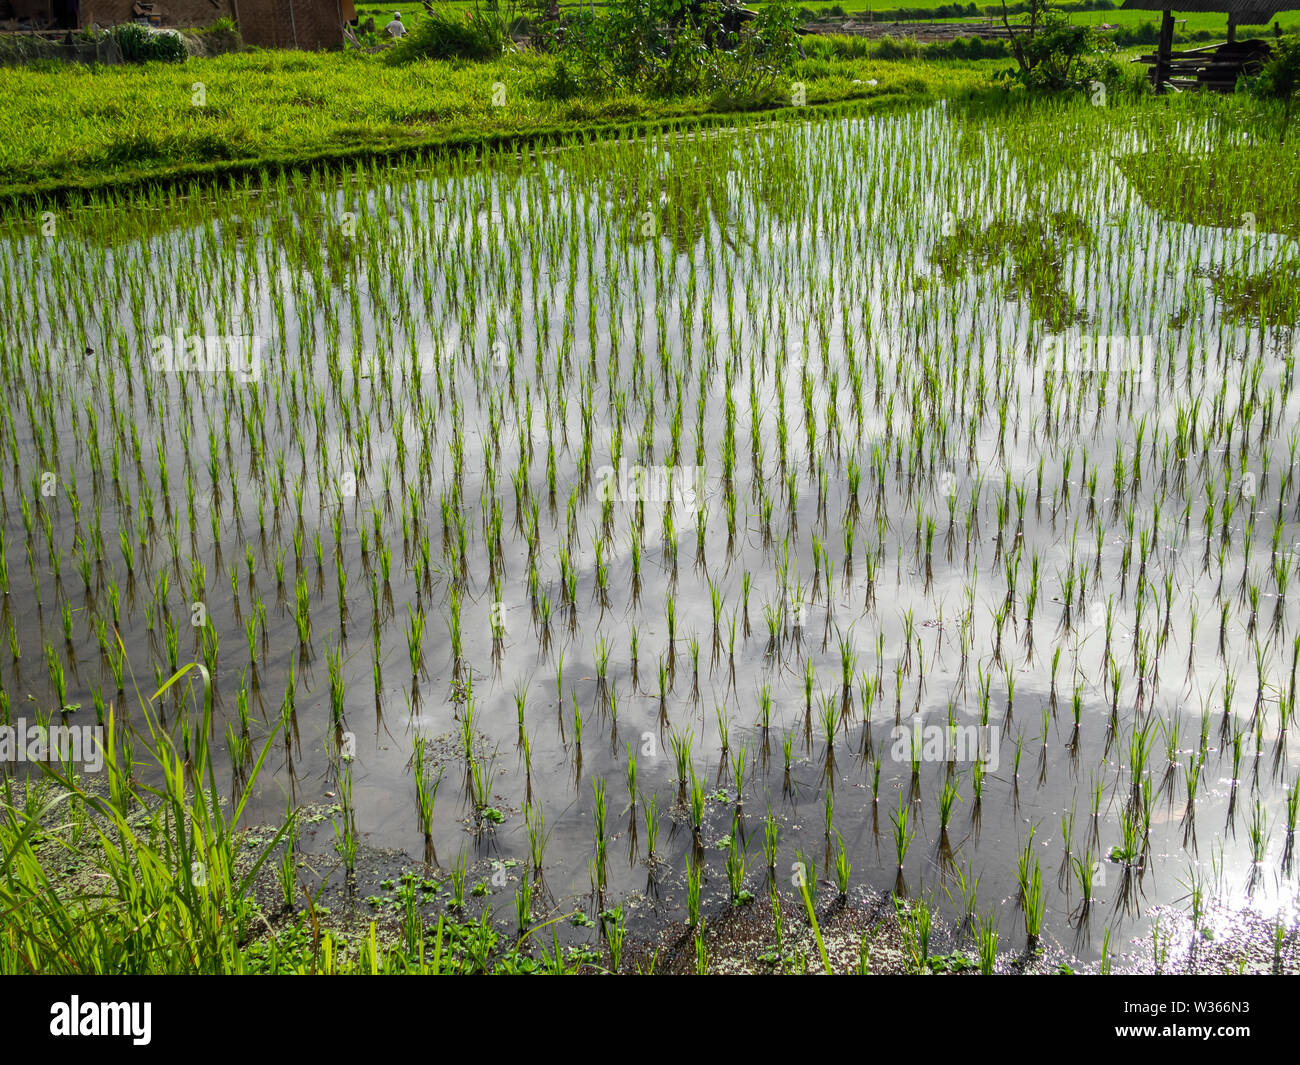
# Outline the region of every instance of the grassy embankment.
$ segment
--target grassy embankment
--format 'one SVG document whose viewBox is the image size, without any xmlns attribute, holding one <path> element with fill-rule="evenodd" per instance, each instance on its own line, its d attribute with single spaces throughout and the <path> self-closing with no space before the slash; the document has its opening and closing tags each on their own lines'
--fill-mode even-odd
<svg viewBox="0 0 1300 1065">
<path fill-rule="evenodd" d="M 120 189 L 145 182 L 201 180 L 360 158 L 397 156 L 436 145 L 527 140 L 558 132 L 699 119 L 718 114 L 720 107 L 704 95 L 666 99 L 634 94 L 560 100 L 543 88 L 552 60 L 521 52 L 493 62 L 424 62 L 394 67 L 377 54 L 252 52 L 142 67 L 77 67 L 55 64 L 0 69 L 0 120 L 11 133 L 0 141 L 0 204 Z M 1009 66 L 1009 59 L 939 59 L 942 49 L 888 48 L 861 38 L 806 37 L 807 54 L 789 78 L 805 84 L 808 105 L 875 106 L 988 93 L 992 74 Z M 890 12 L 924 5 L 856 0 L 833 4 L 810 0 L 805 10 L 889 17 Z M 1074 11 L 1069 18 L 1082 23 L 1136 26 L 1150 19 L 1147 11 Z M 397 3 L 390 7 L 360 8 L 362 18 L 400 11 L 412 27 L 424 16 L 420 4 Z M 1189 15 L 1183 33 L 1222 32 L 1223 15 Z M 505 106 L 493 106 L 494 85 L 505 85 Z"/>
<path fill-rule="evenodd" d="M 551 61 L 520 53 L 492 62 L 423 62 L 393 67 L 372 54 L 259 52 L 192 60 L 176 66 L 11 68 L 0 70 L 0 123 L 12 133 L 0 140 L 0 202 L 37 192 L 57 193 L 72 188 L 108 190 L 150 179 L 218 176 L 224 171 L 299 165 L 335 158 L 393 154 L 456 140 L 471 141 L 598 126 L 699 118 L 713 112 L 707 97 L 657 99 L 639 95 L 563 100 L 548 98 L 541 87 Z M 1004 61 L 906 63 L 830 58 L 801 61 L 791 79 L 805 81 L 809 106 L 862 99 L 879 104 L 957 96 L 982 89 Z M 493 85 L 505 84 L 505 106 L 493 106 Z M 206 99 L 202 107 L 193 103 L 199 84 Z"/>
</svg>

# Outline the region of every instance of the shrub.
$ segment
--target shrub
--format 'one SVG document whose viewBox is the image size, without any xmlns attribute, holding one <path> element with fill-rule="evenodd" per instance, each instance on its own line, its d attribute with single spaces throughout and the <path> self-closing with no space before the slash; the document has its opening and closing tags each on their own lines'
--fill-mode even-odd
<svg viewBox="0 0 1300 1065">
<path fill-rule="evenodd" d="M 1125 48 L 1138 45 L 1157 45 L 1159 40 L 1159 28 L 1153 21 L 1147 21 L 1134 26 L 1122 26 L 1109 35 L 1113 41 L 1118 47 Z"/>
<path fill-rule="evenodd" d="M 1017 61 L 1017 69 L 1003 73 L 1004 79 L 1041 91 L 1059 91 L 1086 88 L 1089 82 L 1096 80 L 1096 69 L 1087 57 L 1098 51 L 1102 41 L 1091 27 L 1073 24 L 1059 9 L 1052 8 L 1046 0 L 1030 0 L 1029 22 L 1021 28 L 1013 28 L 1008 48 Z"/>
<path fill-rule="evenodd" d="M 871 50 L 873 58 L 885 60 L 915 59 L 920 57 L 923 46 L 913 37 L 896 38 L 891 35 L 885 35 L 876 42 Z"/>
<path fill-rule="evenodd" d="M 566 100 L 580 93 L 602 96 L 614 92 L 641 92 L 663 96 L 707 92 L 718 107 L 759 106 L 775 98 L 777 84 L 799 56 L 796 10 L 783 0 L 765 4 L 750 22 L 729 30 L 732 9 L 716 3 L 705 4 L 697 17 L 673 0 L 612 0 L 604 18 L 581 11 L 568 18 L 559 32 L 558 61 L 541 88 L 544 94 Z"/>
<path fill-rule="evenodd" d="M 751 106 L 767 106 L 776 92 L 778 83 L 799 57 L 800 48 L 797 30 L 797 15 L 791 5 L 774 0 L 760 8 L 757 15 L 742 31 L 734 49 L 712 53 L 714 61 L 710 74 L 710 88 L 715 96 L 722 94 L 731 99 L 749 101 Z M 713 18 L 719 16 L 715 8 Z"/>
<path fill-rule="evenodd" d="M 1000 39 L 989 39 L 973 36 L 969 38 L 956 38 L 947 42 L 933 44 L 924 49 L 921 58 L 928 59 L 979 60 L 1005 58 L 1010 54 L 1007 43 Z"/>
<path fill-rule="evenodd" d="M 184 39 L 177 31 L 168 29 L 158 30 L 135 23 L 124 23 L 113 27 L 109 32 L 121 52 L 124 62 L 141 63 L 153 61 L 172 62 L 183 62 L 188 54 Z"/>
<path fill-rule="evenodd" d="M 1300 35 L 1292 34 L 1279 39 L 1274 46 L 1272 55 L 1259 74 L 1248 82 L 1249 91 L 1258 98 L 1280 100 L 1284 102 L 1280 140 L 1284 141 L 1294 105 L 1300 93 Z"/>
<path fill-rule="evenodd" d="M 461 13 L 433 9 L 418 22 L 413 29 L 388 52 L 387 59 L 394 63 L 406 63 L 423 59 L 441 59 L 458 58 L 476 60 L 489 60 L 500 56 L 510 43 L 506 23 L 498 11 L 478 11 Z"/>
</svg>

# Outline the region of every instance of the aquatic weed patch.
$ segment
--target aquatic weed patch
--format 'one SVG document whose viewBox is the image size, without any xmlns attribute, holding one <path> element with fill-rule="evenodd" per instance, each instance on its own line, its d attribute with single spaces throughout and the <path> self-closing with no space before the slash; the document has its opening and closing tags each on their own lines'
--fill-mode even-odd
<svg viewBox="0 0 1300 1065">
<path fill-rule="evenodd" d="M 1069 211 L 1053 211 L 1042 216 L 1017 219 L 1001 214 L 985 222 L 965 218 L 956 223 L 954 232 L 937 243 L 931 255 L 946 282 L 954 284 L 965 267 L 1006 273 L 1004 290 L 1010 298 L 1024 299 L 1032 307 L 1034 315 L 1053 331 L 1061 331 L 1072 325 L 1083 324 L 1084 313 L 1079 309 L 1077 298 L 1068 290 L 1067 271 L 1069 257 L 1076 249 L 1085 249 L 1092 244 L 1093 233 L 1085 219 Z"/>
</svg>

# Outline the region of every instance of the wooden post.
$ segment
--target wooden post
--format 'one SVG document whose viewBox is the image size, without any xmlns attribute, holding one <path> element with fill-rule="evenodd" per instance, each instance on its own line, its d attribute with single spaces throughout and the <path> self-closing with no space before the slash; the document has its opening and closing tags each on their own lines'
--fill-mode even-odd
<svg viewBox="0 0 1300 1065">
<path fill-rule="evenodd" d="M 1171 72 L 1171 54 L 1174 29 L 1173 11 L 1167 9 L 1162 12 L 1162 20 L 1156 62 L 1153 75 L 1156 93 L 1163 93 L 1165 83 Z"/>
<path fill-rule="evenodd" d="M 1234 13 L 1229 13 L 1228 18 L 1227 39 L 1227 43 L 1231 44 L 1235 42 L 1235 37 L 1237 26 L 1237 15 Z"/>
</svg>

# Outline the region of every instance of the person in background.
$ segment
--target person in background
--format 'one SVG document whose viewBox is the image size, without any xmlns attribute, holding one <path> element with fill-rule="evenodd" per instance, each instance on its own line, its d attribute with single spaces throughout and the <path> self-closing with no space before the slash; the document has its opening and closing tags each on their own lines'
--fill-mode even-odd
<svg viewBox="0 0 1300 1065">
<path fill-rule="evenodd" d="M 404 25 L 401 20 L 401 16 L 400 12 L 394 12 L 393 19 L 384 27 L 390 37 L 397 38 L 405 36 L 406 30 Z"/>
</svg>

